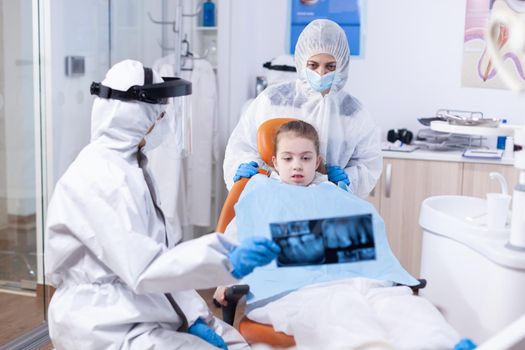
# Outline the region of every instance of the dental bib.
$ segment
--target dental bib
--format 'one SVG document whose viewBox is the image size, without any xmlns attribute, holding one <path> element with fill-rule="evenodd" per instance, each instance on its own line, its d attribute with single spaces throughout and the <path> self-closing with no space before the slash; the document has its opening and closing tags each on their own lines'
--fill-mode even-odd
<svg viewBox="0 0 525 350">
<path fill-rule="evenodd" d="M 238 240 L 241 241 L 245 238 L 256 235 L 271 238 L 269 223 L 329 218 L 371 213 L 376 251 L 376 259 L 356 262 L 307 266 L 277 267 L 275 260 L 266 266 L 255 269 L 253 273 L 244 278 L 241 283 L 249 284 L 250 290 L 247 300 L 248 310 L 257 307 L 299 288 L 319 283 L 339 280 L 352 277 L 363 277 L 393 282 L 413 286 L 420 283 L 404 269 L 393 254 L 389 246 L 384 223 L 372 204 L 329 183 L 308 187 L 289 185 L 261 175 L 255 175 L 247 184 L 239 201 L 235 206 Z"/>
</svg>

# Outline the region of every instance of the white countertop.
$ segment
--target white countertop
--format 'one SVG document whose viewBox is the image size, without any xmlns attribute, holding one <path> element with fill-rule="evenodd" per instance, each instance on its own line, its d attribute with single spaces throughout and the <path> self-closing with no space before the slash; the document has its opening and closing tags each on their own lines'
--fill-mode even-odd
<svg viewBox="0 0 525 350">
<path fill-rule="evenodd" d="M 442 152 L 423 150 L 417 150 L 410 152 L 388 151 L 382 151 L 383 158 L 409 159 L 418 160 L 446 161 L 451 162 L 481 163 L 490 164 L 513 165 L 513 158 L 502 158 L 501 160 L 497 160 L 480 158 L 468 158 L 462 157 L 463 151 L 452 151 Z"/>
</svg>

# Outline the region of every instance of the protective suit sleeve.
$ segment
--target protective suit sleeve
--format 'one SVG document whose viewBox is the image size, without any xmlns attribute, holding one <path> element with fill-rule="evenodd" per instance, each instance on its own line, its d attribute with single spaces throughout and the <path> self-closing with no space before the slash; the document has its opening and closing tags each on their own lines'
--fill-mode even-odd
<svg viewBox="0 0 525 350">
<path fill-rule="evenodd" d="M 228 190 L 230 190 L 234 183 L 233 179 L 238 168 L 241 163 L 248 163 L 254 161 L 261 163 L 257 146 L 256 138 L 258 125 L 257 126 L 255 113 L 257 107 L 265 97 L 263 93 L 253 101 L 242 116 L 231 134 L 226 147 L 223 167 L 224 179 Z"/>
<path fill-rule="evenodd" d="M 150 293 L 209 288 L 222 284 L 229 284 L 235 281 L 231 274 L 232 268 L 227 255 L 236 246 L 221 235 L 209 234 L 197 239 L 181 243 L 170 249 L 148 236 L 147 225 L 142 216 L 135 214 L 142 210 L 136 195 L 132 190 L 117 179 L 105 179 L 108 181 L 80 181 L 76 183 L 57 185 L 54 196 L 59 200 L 51 201 L 48 230 L 52 230 L 54 235 L 73 233 L 89 251 L 133 290 L 137 293 Z"/>
<path fill-rule="evenodd" d="M 366 111 L 362 110 L 359 113 L 365 114 L 362 117 L 365 123 L 363 127 L 362 137 L 357 145 L 351 158 L 344 170 L 350 178 L 351 188 L 355 194 L 362 198 L 366 198 L 375 186 L 381 174 L 383 165 L 380 140 L 380 129 L 371 121 L 370 117 Z"/>
<path fill-rule="evenodd" d="M 186 291 L 177 291 L 171 292 L 171 294 L 177 302 L 187 319 L 189 325 L 191 325 L 199 318 L 207 321 L 212 319 L 213 315 L 210 311 L 204 299 L 194 290 L 188 290 Z"/>
</svg>

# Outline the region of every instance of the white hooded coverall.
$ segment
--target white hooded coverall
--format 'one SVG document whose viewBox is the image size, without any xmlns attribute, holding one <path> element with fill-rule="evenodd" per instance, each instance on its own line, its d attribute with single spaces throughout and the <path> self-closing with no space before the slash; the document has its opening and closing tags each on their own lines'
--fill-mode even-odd
<svg viewBox="0 0 525 350">
<path fill-rule="evenodd" d="M 256 135 L 258 127 L 268 119 L 288 117 L 303 120 L 315 126 L 320 136 L 320 154 L 328 165 L 338 165 L 346 171 L 351 183 L 351 191 L 362 197 L 366 197 L 376 184 L 382 169 L 382 161 L 379 130 L 359 101 L 342 90 L 347 80 L 350 54 L 346 36 L 342 28 L 330 20 L 314 20 L 305 28 L 298 39 L 295 52 L 295 61 L 298 79 L 292 82 L 285 82 L 267 87 L 250 105 L 231 134 L 225 153 L 224 168 L 224 179 L 229 190 L 233 184 L 233 178 L 240 164 L 255 161 L 262 165 L 257 148 Z M 321 53 L 333 55 L 336 61 L 335 77 L 329 93 L 324 96 L 319 92 L 313 90 L 307 81 L 305 72 L 307 60 L 311 57 Z"/>
<path fill-rule="evenodd" d="M 248 346 L 235 329 L 212 316 L 202 298 L 194 290 L 235 282 L 230 272 L 232 268 L 226 254 L 235 247 L 220 235 L 212 234 L 179 244 L 163 217 L 155 185 L 149 174 L 146 155 L 139 151 L 138 144 L 166 106 L 132 101 L 126 102 L 96 97 L 93 107 L 91 143 L 84 148 L 56 185 L 47 216 L 45 265 L 47 282 L 57 288 L 50 304 L 48 316 L 50 335 L 56 349 L 217 349 L 204 340 L 179 330 L 185 317 L 190 327 L 199 316 L 223 338 L 230 349 L 242 349 Z M 144 71 L 141 63 L 128 60 L 117 64 L 107 74 L 103 84 L 117 90 L 126 91 L 131 85 L 144 85 Z M 154 72 L 154 83 L 162 82 L 161 78 Z M 175 308 L 165 294 L 170 294 L 175 302 Z"/>
</svg>

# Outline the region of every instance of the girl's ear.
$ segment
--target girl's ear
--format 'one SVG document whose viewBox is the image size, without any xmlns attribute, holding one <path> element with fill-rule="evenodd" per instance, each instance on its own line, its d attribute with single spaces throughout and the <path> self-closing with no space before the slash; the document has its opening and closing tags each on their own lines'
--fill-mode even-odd
<svg viewBox="0 0 525 350">
<path fill-rule="evenodd" d="M 276 161 L 276 157 L 274 156 L 272 156 L 272 163 L 275 170 L 278 171 L 277 163 Z"/>
<path fill-rule="evenodd" d="M 317 171 L 323 174 L 326 174 L 326 170 L 324 166 L 324 164 L 322 164 L 322 158 L 321 156 L 317 156 L 316 167 L 316 171 Z"/>
</svg>

